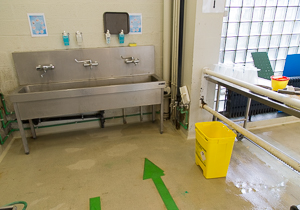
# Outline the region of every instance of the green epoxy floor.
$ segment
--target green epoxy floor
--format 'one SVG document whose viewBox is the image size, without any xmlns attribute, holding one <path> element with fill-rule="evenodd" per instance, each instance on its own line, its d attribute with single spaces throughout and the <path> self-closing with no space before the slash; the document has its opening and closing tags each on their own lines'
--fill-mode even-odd
<svg viewBox="0 0 300 210">
<path fill-rule="evenodd" d="M 227 177 L 209 180 L 205 179 L 200 168 L 194 163 L 194 141 L 185 141 L 169 122 L 165 122 L 163 135 L 159 134 L 159 125 L 148 122 L 109 127 L 104 129 L 93 129 L 40 136 L 35 140 L 29 139 L 30 155 L 24 155 L 21 139 L 16 139 L 0 165 L 0 206 L 18 200 L 25 200 L 28 204 L 28 210 L 89 210 L 89 198 L 101 196 L 101 210 L 155 210 L 166 209 L 164 204 L 151 179 L 143 180 L 144 161 L 146 157 L 163 170 L 165 174 L 162 179 L 179 209 L 185 210 L 238 209 L 288 209 L 293 204 L 300 204 L 300 176 L 272 157 L 246 140 L 235 142 Z M 289 137 L 285 135 L 281 139 L 286 142 Z M 284 129 L 288 131 L 288 125 Z"/>
</svg>

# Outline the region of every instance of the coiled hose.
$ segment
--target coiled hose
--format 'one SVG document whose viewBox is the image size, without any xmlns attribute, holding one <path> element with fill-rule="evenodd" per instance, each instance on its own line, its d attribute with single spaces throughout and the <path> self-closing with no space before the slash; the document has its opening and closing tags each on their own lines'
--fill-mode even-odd
<svg viewBox="0 0 300 210">
<path fill-rule="evenodd" d="M 19 204 L 23 204 L 24 206 L 22 210 L 26 210 L 27 208 L 27 203 L 24 201 L 15 201 L 17 202 L 13 202 L 5 205 L 5 206 L 9 206 Z"/>
</svg>

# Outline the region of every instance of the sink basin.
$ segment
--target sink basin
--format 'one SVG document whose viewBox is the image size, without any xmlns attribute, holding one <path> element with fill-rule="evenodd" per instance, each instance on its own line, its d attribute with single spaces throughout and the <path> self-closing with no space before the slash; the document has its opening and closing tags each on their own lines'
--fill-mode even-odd
<svg viewBox="0 0 300 210">
<path fill-rule="evenodd" d="M 19 113 L 21 120 L 58 116 L 68 114 L 75 114 L 101 110 L 122 108 L 139 106 L 157 104 L 161 104 L 161 96 L 163 89 L 165 86 L 165 81 L 161 80 L 157 75 L 153 74 L 151 75 L 130 76 L 126 77 L 73 82 L 57 83 L 30 85 L 22 86 L 11 94 L 10 98 L 13 103 L 18 103 Z"/>
</svg>

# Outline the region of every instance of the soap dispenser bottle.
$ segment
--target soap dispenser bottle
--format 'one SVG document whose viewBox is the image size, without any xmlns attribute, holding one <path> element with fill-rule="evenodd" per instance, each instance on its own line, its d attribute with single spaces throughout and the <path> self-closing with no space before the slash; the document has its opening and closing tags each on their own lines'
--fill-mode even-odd
<svg viewBox="0 0 300 210">
<path fill-rule="evenodd" d="M 110 44 L 110 33 L 108 29 L 106 33 L 105 32 L 106 40 L 106 44 Z"/>
<path fill-rule="evenodd" d="M 69 33 L 67 33 L 64 31 L 62 35 L 64 44 L 65 46 L 69 46 Z"/>
<path fill-rule="evenodd" d="M 124 33 L 122 29 L 119 35 L 119 42 L 120 44 L 124 44 Z"/>
<path fill-rule="evenodd" d="M 75 34 L 77 42 L 78 45 L 81 46 L 83 41 L 82 32 L 77 31 Z"/>
</svg>

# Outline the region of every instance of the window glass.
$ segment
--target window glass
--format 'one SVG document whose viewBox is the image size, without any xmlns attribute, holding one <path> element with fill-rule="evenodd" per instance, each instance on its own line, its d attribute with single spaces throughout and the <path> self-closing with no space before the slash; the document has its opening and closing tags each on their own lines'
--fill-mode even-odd
<svg viewBox="0 0 300 210">
<path fill-rule="evenodd" d="M 237 50 L 246 49 L 247 49 L 248 45 L 248 37 L 239 37 L 238 39 Z"/>
<path fill-rule="evenodd" d="M 293 46 L 291 47 L 295 46 L 299 46 L 299 42 L 300 38 L 299 40 L 300 36 L 299 38 L 300 35 L 292 35 L 291 37 L 290 46 Z"/>
<path fill-rule="evenodd" d="M 229 18 L 229 22 L 239 22 L 241 17 L 241 8 L 231 8 L 230 11 Z"/>
<path fill-rule="evenodd" d="M 251 23 L 247 23 L 248 22 L 244 23 L 240 23 L 239 37 L 240 36 L 249 36 L 250 34 Z"/>
<path fill-rule="evenodd" d="M 224 63 L 234 63 L 235 55 L 235 51 L 225 51 L 224 56 Z"/>
<path fill-rule="evenodd" d="M 274 22 L 272 32 L 272 34 L 281 34 L 283 30 L 284 23 L 282 22 Z"/>
<path fill-rule="evenodd" d="M 266 0 L 256 0 L 255 2 L 255 6 L 265 6 L 266 4 Z"/>
<path fill-rule="evenodd" d="M 248 49 L 257 49 L 258 48 L 259 36 L 250 36 L 249 41 Z"/>
<path fill-rule="evenodd" d="M 291 54 L 297 54 L 298 50 L 298 47 L 290 47 L 288 51 L 289 56 Z"/>
<path fill-rule="evenodd" d="M 243 8 L 242 10 L 241 21 L 244 22 L 250 22 L 252 19 L 253 13 L 253 9 L 251 8 Z"/>
<path fill-rule="evenodd" d="M 264 7 L 256 7 L 255 9 L 254 7 L 253 16 L 253 21 L 262 21 L 264 17 L 264 13 L 265 9 Z"/>
<path fill-rule="evenodd" d="M 300 0 L 226 0 L 225 10 L 228 11 L 228 16 L 223 18 L 223 24 L 219 61 L 227 63 L 253 64 L 251 52 L 267 52 L 273 69 L 277 71 L 282 71 L 287 54 L 291 54 L 300 53 Z"/>
<path fill-rule="evenodd" d="M 261 31 L 262 22 L 253 22 L 251 26 L 251 28 L 250 35 L 260 35 Z"/>
<path fill-rule="evenodd" d="M 236 55 L 235 63 L 244 63 L 246 60 L 246 50 L 240 50 L 242 51 L 238 51 L 237 50 Z"/>
<path fill-rule="evenodd" d="M 288 0 L 278 0 L 277 5 L 280 6 L 287 6 L 288 4 Z"/>
<path fill-rule="evenodd" d="M 226 50 L 236 50 L 236 45 L 237 47 L 236 43 L 237 45 L 237 37 L 229 37 L 231 38 L 227 38 L 226 43 L 225 51 Z"/>
<path fill-rule="evenodd" d="M 286 22 L 284 22 L 284 25 L 282 34 L 291 34 L 293 31 L 294 22 L 290 21 Z"/>
<path fill-rule="evenodd" d="M 227 36 L 237 36 L 238 34 L 239 24 L 237 23 L 228 23 Z"/>
<path fill-rule="evenodd" d="M 277 7 L 269 7 L 265 9 L 264 20 L 265 21 L 273 21 L 274 19 L 276 8 Z"/>
<path fill-rule="evenodd" d="M 270 36 L 261 36 L 259 42 L 259 47 L 260 49 L 264 48 L 268 48 L 270 43 Z"/>
<path fill-rule="evenodd" d="M 265 5 L 270 6 L 276 6 L 277 2 L 277 0 L 271 0 L 267 0 L 267 4 Z M 281 0 L 278 0 L 279 1 Z"/>
<path fill-rule="evenodd" d="M 270 35 L 272 31 L 273 26 L 273 22 L 263 22 L 262 26 L 261 35 Z"/>
<path fill-rule="evenodd" d="M 268 56 L 270 61 L 272 60 L 276 60 L 277 58 L 278 52 L 278 48 L 270 48 L 268 52 Z"/>
<path fill-rule="evenodd" d="M 289 4 L 287 5 L 292 6 L 298 6 L 299 4 L 299 0 L 289 0 Z"/>
<path fill-rule="evenodd" d="M 275 21 L 277 21 L 284 20 L 286 16 L 286 12 L 287 8 L 285 7 L 277 7 L 275 17 Z"/>
<path fill-rule="evenodd" d="M 297 12 L 297 9 L 299 8 L 295 7 L 290 7 L 287 9 L 286 20 L 291 20 L 291 21 L 295 20 Z"/>
<path fill-rule="evenodd" d="M 255 2 L 255 0 L 244 0 L 243 2 L 243 6 L 246 7 L 253 7 Z"/>
</svg>

